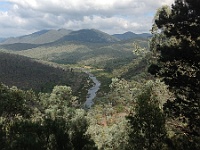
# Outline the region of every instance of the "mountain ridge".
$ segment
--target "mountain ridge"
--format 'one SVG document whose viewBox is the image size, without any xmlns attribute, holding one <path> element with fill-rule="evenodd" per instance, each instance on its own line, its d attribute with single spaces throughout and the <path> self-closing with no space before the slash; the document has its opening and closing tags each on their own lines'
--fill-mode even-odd
<svg viewBox="0 0 200 150">
<path fill-rule="evenodd" d="M 129 31 L 122 34 L 115 34 L 111 35 L 96 29 L 83 29 L 75 31 L 64 29 L 60 29 L 56 30 L 53 29 L 49 30 L 41 30 L 30 34 L 17 37 L 5 38 L 0 39 L 0 45 L 21 43 L 32 44 L 39 44 L 37 45 L 52 43 L 56 43 L 68 41 L 78 42 L 101 43 L 112 43 L 120 41 L 138 38 L 147 38 L 151 36 L 151 34 L 147 33 L 137 34 Z"/>
<path fill-rule="evenodd" d="M 99 30 L 93 29 L 80 29 L 82 30 L 74 31 L 72 32 L 55 42 L 70 41 L 82 42 L 91 43 L 111 43 L 119 41 L 120 40 L 106 33 Z"/>
<path fill-rule="evenodd" d="M 147 38 L 151 37 L 151 34 L 147 33 L 145 33 L 137 34 L 130 31 L 126 32 L 122 34 L 115 34 L 111 35 L 121 40 L 126 40 L 138 38 Z"/>
<path fill-rule="evenodd" d="M 1 45 L 6 44 L 24 43 L 31 44 L 44 44 L 53 42 L 61 38 L 71 32 L 71 30 L 63 29 L 59 29 L 57 30 L 41 30 L 30 34 L 17 37 L 13 37 L 5 39 L 4 40 L 4 41 L 0 43 Z"/>
</svg>

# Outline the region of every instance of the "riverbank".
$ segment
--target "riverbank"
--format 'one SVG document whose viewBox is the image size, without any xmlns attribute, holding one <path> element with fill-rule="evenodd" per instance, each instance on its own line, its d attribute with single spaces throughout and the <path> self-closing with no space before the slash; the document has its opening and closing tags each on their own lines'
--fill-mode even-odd
<svg viewBox="0 0 200 150">
<path fill-rule="evenodd" d="M 96 96 L 96 94 L 100 88 L 101 84 L 100 81 L 97 80 L 97 79 L 93 74 L 86 71 L 84 72 L 88 74 L 90 79 L 92 80 L 93 84 L 93 85 L 88 91 L 88 92 L 85 103 L 84 104 L 84 108 L 87 109 L 91 108 L 91 107 L 94 103 L 94 101 L 93 101 Z"/>
</svg>

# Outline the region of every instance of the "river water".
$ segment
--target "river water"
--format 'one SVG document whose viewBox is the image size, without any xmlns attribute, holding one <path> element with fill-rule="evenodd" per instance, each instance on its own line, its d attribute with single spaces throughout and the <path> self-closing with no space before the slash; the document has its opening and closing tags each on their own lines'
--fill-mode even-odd
<svg viewBox="0 0 200 150">
<path fill-rule="evenodd" d="M 96 78 L 94 75 L 88 72 L 86 72 L 89 76 L 89 78 L 93 81 L 93 85 L 88 91 L 88 92 L 85 103 L 84 104 L 84 108 L 88 109 L 92 107 L 91 106 L 94 104 L 93 100 L 96 96 L 96 94 L 99 89 L 101 84 Z"/>
</svg>

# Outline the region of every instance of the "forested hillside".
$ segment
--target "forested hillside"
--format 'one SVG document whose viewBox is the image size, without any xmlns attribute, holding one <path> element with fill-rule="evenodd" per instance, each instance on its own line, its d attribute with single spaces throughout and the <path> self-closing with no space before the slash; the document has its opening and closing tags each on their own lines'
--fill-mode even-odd
<svg viewBox="0 0 200 150">
<path fill-rule="evenodd" d="M 0 49 L 3 51 L 10 51 L 8 52 L 26 56 L 47 61 L 50 61 L 61 64 L 69 64 L 85 66 L 89 66 L 97 68 L 104 69 L 112 71 L 115 68 L 123 65 L 129 62 L 136 57 L 133 52 L 133 47 L 134 43 L 136 43 L 143 48 L 147 49 L 148 45 L 149 37 L 145 37 L 141 38 L 142 34 L 140 36 L 138 35 L 125 41 L 121 41 L 118 39 L 110 35 L 100 31 L 92 29 L 82 29 L 84 30 L 73 31 L 69 32 L 63 37 L 56 41 L 52 42 L 49 39 L 49 43 L 43 44 L 39 44 L 23 43 L 24 38 L 31 40 L 38 40 L 44 36 L 48 33 L 49 34 L 54 31 L 49 30 L 41 31 L 26 36 L 20 37 L 18 43 L 8 44 L 4 44 L 5 42 L 0 45 Z M 59 32 L 59 30 L 55 32 Z"/>
<path fill-rule="evenodd" d="M 75 71 L 71 72 L 70 68 L 64 67 L 59 67 L 58 65 L 46 64 L 23 56 L 6 53 L 1 52 L 0 55 L 0 82 L 5 84 L 11 87 L 12 86 L 16 86 L 22 89 L 32 89 L 39 92 L 40 91 L 47 92 L 52 90 L 55 85 L 66 85 L 71 86 L 74 92 L 77 92 L 77 90 L 80 90 L 81 86 L 83 86 L 87 79 L 87 77 L 84 73 L 78 72 Z M 76 79 L 78 78 L 79 80 Z"/>
<path fill-rule="evenodd" d="M 6 44 L 0 45 L 0 49 L 11 50 L 15 51 L 19 51 L 35 48 L 41 46 L 37 44 L 22 43 L 15 43 L 13 44 Z"/>
<path fill-rule="evenodd" d="M 136 58 L 136 57 L 133 52 L 133 47 L 134 43 L 138 43 L 142 48 L 146 48 L 147 50 L 148 44 L 148 39 L 144 39 L 140 40 L 134 39 L 135 40 L 131 40 L 123 42 L 119 42 L 110 44 L 100 43 L 93 43 L 71 42 L 65 42 L 61 44 L 52 44 L 40 46 L 38 46 L 35 48 L 33 47 L 29 49 L 26 46 L 27 44 L 24 45 L 25 50 L 24 51 L 22 47 L 20 51 L 18 50 L 21 48 L 16 45 L 23 46 L 23 44 L 13 44 L 12 51 L 9 50 L 9 52 L 13 52 L 16 54 L 18 54 L 33 58 L 39 59 L 47 61 L 50 61 L 62 64 L 86 65 L 98 68 L 111 69 L 118 66 L 121 61 L 121 65 L 125 64 L 129 62 L 134 58 Z M 11 45 L 2 45 L 2 50 L 7 51 L 6 47 L 10 48 L 8 47 Z"/>
</svg>

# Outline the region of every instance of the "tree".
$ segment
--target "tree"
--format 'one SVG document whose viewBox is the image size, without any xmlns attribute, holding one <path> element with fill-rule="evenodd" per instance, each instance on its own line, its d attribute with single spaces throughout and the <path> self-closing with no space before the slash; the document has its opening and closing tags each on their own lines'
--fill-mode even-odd
<svg viewBox="0 0 200 150">
<path fill-rule="evenodd" d="M 77 98 L 76 97 L 72 95 L 72 91 L 70 87 L 66 86 L 55 86 L 51 94 L 46 96 L 48 96 L 44 99 L 48 100 L 48 104 L 45 104 L 47 109 L 45 111 L 47 120 L 46 118 L 44 122 L 44 123 L 48 123 L 46 126 L 50 133 L 49 136 L 51 140 L 50 143 L 52 145 L 51 149 L 72 149 L 76 150 L 91 149 L 96 149 L 96 148 L 93 141 L 91 140 L 89 135 L 85 135 L 85 133 L 88 127 L 88 123 L 86 118 L 86 114 L 84 110 L 82 109 L 76 109 L 74 108 L 78 106 Z M 45 95 L 41 96 L 44 98 L 45 97 Z"/>
<path fill-rule="evenodd" d="M 4 84 L 0 84 L 0 116 L 5 117 L 11 118 L 16 116 L 19 115 L 25 117 L 25 118 L 30 117 L 33 110 L 31 106 L 31 104 L 34 105 L 35 103 L 35 101 L 33 99 L 31 103 L 30 100 L 35 98 L 35 97 L 34 93 L 31 91 L 25 91 L 21 90 L 16 87 L 8 88 L 10 87 L 5 86 Z M 31 97 L 33 98 L 30 98 Z"/>
<path fill-rule="evenodd" d="M 74 150 L 95 150 L 97 149 L 94 142 L 89 134 L 86 134 L 86 132 L 89 126 L 88 120 L 86 118 L 86 112 L 82 109 L 76 109 L 75 113 L 73 117 L 70 121 L 70 128 L 68 132 L 69 136 L 70 134 L 70 139 Z"/>
<path fill-rule="evenodd" d="M 167 113 L 182 120 L 183 123 L 187 123 L 186 129 L 184 126 L 182 131 L 186 134 L 192 136 L 200 136 L 200 81 L 200 33 L 197 31 L 200 31 L 200 5 L 199 0 L 175 0 L 175 2 L 171 8 L 165 6 L 160 9 L 156 15 L 155 20 L 153 27 L 153 39 L 151 46 L 151 50 L 154 52 L 155 60 L 149 68 L 149 72 L 159 77 L 161 77 L 166 84 L 169 85 L 170 90 L 174 92 L 176 99 L 173 101 L 168 101 L 165 105 L 165 109 Z"/>
<path fill-rule="evenodd" d="M 166 134 L 165 125 L 165 118 L 164 114 L 160 108 L 159 107 L 159 102 L 153 93 L 155 93 L 153 86 L 155 85 L 153 82 L 149 81 L 144 87 L 141 93 L 138 95 L 136 107 L 132 114 L 128 116 L 128 119 L 131 126 L 132 131 L 130 133 L 130 138 L 129 145 L 128 149 L 138 149 L 142 150 L 149 149 L 147 150 L 163 149 L 165 145 Z"/>
<path fill-rule="evenodd" d="M 85 134 L 88 127 L 88 124 L 85 111 L 81 109 L 76 109 L 72 106 L 76 106 L 76 97 L 73 96 L 71 88 L 66 86 L 57 86 L 53 89 L 52 93 L 48 94 L 41 93 L 37 95 L 32 91 L 26 91 L 20 90 L 15 87 L 10 88 L 2 84 L 0 86 L 0 141 L 1 149 L 18 150 L 28 149 L 55 150 L 74 149 L 72 150 L 96 149 L 94 142 L 91 140 L 90 136 Z"/>
<path fill-rule="evenodd" d="M 47 107 L 46 111 L 45 109 L 47 115 L 50 115 L 52 119 L 55 119 L 57 117 L 66 117 L 70 115 L 70 113 L 69 113 L 71 108 L 69 107 L 75 106 L 73 107 L 77 106 L 77 102 L 76 97 L 72 95 L 72 91 L 70 87 L 66 86 L 55 86 L 52 92 L 49 97 Z"/>
</svg>

